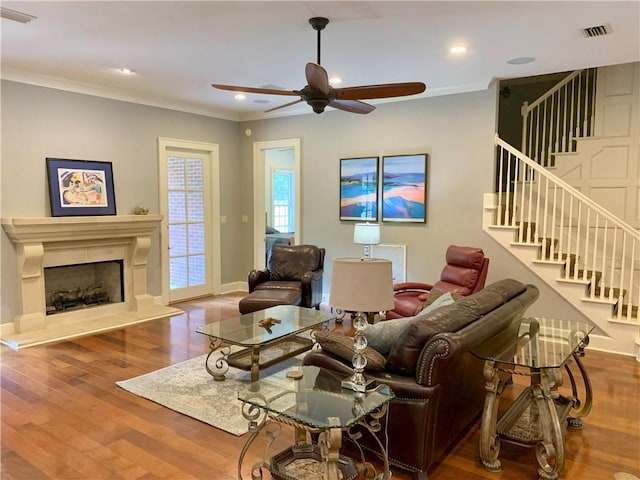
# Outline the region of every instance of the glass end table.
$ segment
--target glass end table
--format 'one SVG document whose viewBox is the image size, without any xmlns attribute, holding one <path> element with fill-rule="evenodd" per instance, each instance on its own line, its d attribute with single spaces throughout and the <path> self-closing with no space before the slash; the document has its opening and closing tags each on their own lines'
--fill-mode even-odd
<svg viewBox="0 0 640 480">
<path fill-rule="evenodd" d="M 371 475 L 365 478 L 391 479 L 386 448 L 375 436 L 383 459 L 384 469 L 379 474 L 370 462 L 366 462 L 362 449 L 357 445 L 363 429 L 372 435 L 381 429 L 380 419 L 386 414 L 389 403 L 395 396 L 388 386 L 380 384 L 373 390 L 362 393 L 340 387 L 343 377 L 334 372 L 314 366 L 301 366 L 290 369 L 283 374 L 276 374 L 240 387 L 237 398 L 243 402 L 242 413 L 249 422 L 250 435 L 241 453 L 238 463 L 238 478 L 242 479 L 241 468 L 247 451 L 261 430 L 266 432 L 268 443 L 264 450 L 263 460 L 252 466 L 252 478 L 262 478 L 261 468 L 267 469 L 274 478 L 281 480 L 301 480 L 305 479 L 346 480 L 357 478 L 358 473 L 353 460 L 339 453 L 342 441 L 342 433 L 346 432 L 360 451 L 360 467 Z M 294 443 L 291 447 L 271 457 L 269 461 L 265 458 L 271 444 L 279 434 L 283 424 L 293 426 L 295 433 Z M 318 441 L 314 443 L 310 441 L 311 434 L 317 434 Z M 299 380 L 289 376 L 300 376 Z"/>
<path fill-rule="evenodd" d="M 496 338 L 490 339 L 472 351 L 473 356 L 485 361 L 484 374 L 486 385 L 486 393 L 481 426 L 480 453 L 482 462 L 489 471 L 498 471 L 502 468 L 498 458 L 501 440 L 525 447 L 535 447 L 538 464 L 538 472 L 540 480 L 556 480 L 564 465 L 564 435 L 567 427 L 582 428 L 582 418 L 589 413 L 592 403 L 592 389 L 588 375 L 580 359 L 584 354 L 593 325 L 587 322 L 542 318 L 528 318 L 522 320 L 517 337 L 508 342 L 497 343 Z M 498 421 L 498 411 L 500 396 L 511 375 L 525 375 L 530 377 L 530 383 Z M 562 395 L 558 389 L 563 383 L 562 368 L 566 374 L 571 384 L 571 395 Z M 584 401 L 579 398 L 579 379 L 584 393 Z M 578 371 L 574 373 L 574 363 Z"/>
</svg>

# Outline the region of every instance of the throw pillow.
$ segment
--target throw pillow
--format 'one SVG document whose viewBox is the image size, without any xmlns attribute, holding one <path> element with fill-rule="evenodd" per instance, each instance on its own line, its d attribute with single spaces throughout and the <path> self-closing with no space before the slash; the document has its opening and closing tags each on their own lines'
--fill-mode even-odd
<svg viewBox="0 0 640 480">
<path fill-rule="evenodd" d="M 408 326 L 409 324 L 426 316 L 431 312 L 442 306 L 448 305 L 454 302 L 452 295 L 449 293 L 444 293 L 436 298 L 431 304 L 426 307 L 417 315 L 413 317 L 407 317 L 382 321 L 372 325 L 367 325 L 363 333 L 367 339 L 369 345 L 383 355 L 388 355 L 391 350 L 392 346 L 397 339 Z"/>
<path fill-rule="evenodd" d="M 327 330 L 321 330 L 316 333 L 315 340 L 321 346 L 323 350 L 331 353 L 347 361 L 351 364 L 353 356 L 355 352 L 353 344 L 353 338 L 345 335 Z M 367 346 L 364 351 L 364 355 L 367 360 L 366 370 L 375 371 L 379 371 L 383 370 L 386 364 L 386 358 L 373 348 Z"/>
<path fill-rule="evenodd" d="M 440 290 L 432 289 L 428 294 L 424 294 L 426 298 L 425 299 L 423 305 L 423 310 L 428 307 L 441 297 L 447 295 L 451 295 L 452 299 L 456 301 L 464 297 L 460 294 L 442 291 Z"/>
</svg>

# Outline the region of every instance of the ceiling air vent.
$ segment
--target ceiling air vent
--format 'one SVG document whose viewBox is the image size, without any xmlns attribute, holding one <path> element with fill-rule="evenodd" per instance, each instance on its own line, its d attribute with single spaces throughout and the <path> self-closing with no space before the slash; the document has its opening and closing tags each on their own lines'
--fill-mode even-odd
<svg viewBox="0 0 640 480">
<path fill-rule="evenodd" d="M 585 37 L 589 38 L 603 36 L 612 33 L 612 29 L 611 29 L 610 25 L 606 24 L 604 25 L 595 26 L 584 28 L 582 31 Z"/>
</svg>

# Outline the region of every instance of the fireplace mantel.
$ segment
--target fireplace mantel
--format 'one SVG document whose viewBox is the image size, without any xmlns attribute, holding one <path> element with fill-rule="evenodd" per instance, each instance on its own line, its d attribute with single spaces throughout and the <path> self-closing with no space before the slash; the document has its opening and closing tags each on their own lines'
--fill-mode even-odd
<svg viewBox="0 0 640 480">
<path fill-rule="evenodd" d="M 113 216 L 44 217 L 17 217 L 0 219 L 2 227 L 14 245 L 16 255 L 19 301 L 18 312 L 13 321 L 15 340 L 9 341 L 3 333 L 2 343 L 17 345 L 20 341 L 35 343 L 35 339 L 54 336 L 72 337 L 75 333 L 82 334 L 101 331 L 182 312 L 180 310 L 156 304 L 153 296 L 148 292 L 147 279 L 147 262 L 152 243 L 152 233 L 161 225 L 162 215 L 117 215 Z M 48 267 L 80 264 L 113 260 L 123 260 L 124 302 L 80 310 L 47 315 L 46 308 L 44 269 Z"/>
<path fill-rule="evenodd" d="M 66 241 L 77 241 L 110 238 L 122 238 L 144 236 L 150 235 L 161 224 L 162 215 L 119 215 L 115 216 L 52 217 L 27 217 L 1 218 L 1 225 L 11 240 L 15 243 L 40 243 Z"/>
</svg>

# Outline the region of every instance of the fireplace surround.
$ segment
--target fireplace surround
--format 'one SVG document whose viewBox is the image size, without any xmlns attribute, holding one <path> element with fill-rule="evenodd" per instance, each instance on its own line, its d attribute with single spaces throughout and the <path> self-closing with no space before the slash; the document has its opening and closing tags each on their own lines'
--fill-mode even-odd
<svg viewBox="0 0 640 480">
<path fill-rule="evenodd" d="M 32 337 L 34 333 L 59 329 L 69 332 L 69 326 L 76 323 L 79 333 L 84 333 L 83 323 L 90 324 L 93 331 L 115 328 L 119 326 L 181 313 L 178 309 L 155 304 L 154 298 L 147 290 L 147 263 L 151 242 L 151 234 L 161 224 L 162 215 L 118 215 L 114 216 L 73 217 L 37 217 L 3 218 L 1 222 L 4 230 L 13 243 L 17 262 L 17 276 L 19 301 L 18 312 L 13 321 L 14 334 L 27 334 Z M 45 291 L 45 268 L 108 261 L 122 261 L 123 301 L 47 315 L 47 301 Z"/>
</svg>

